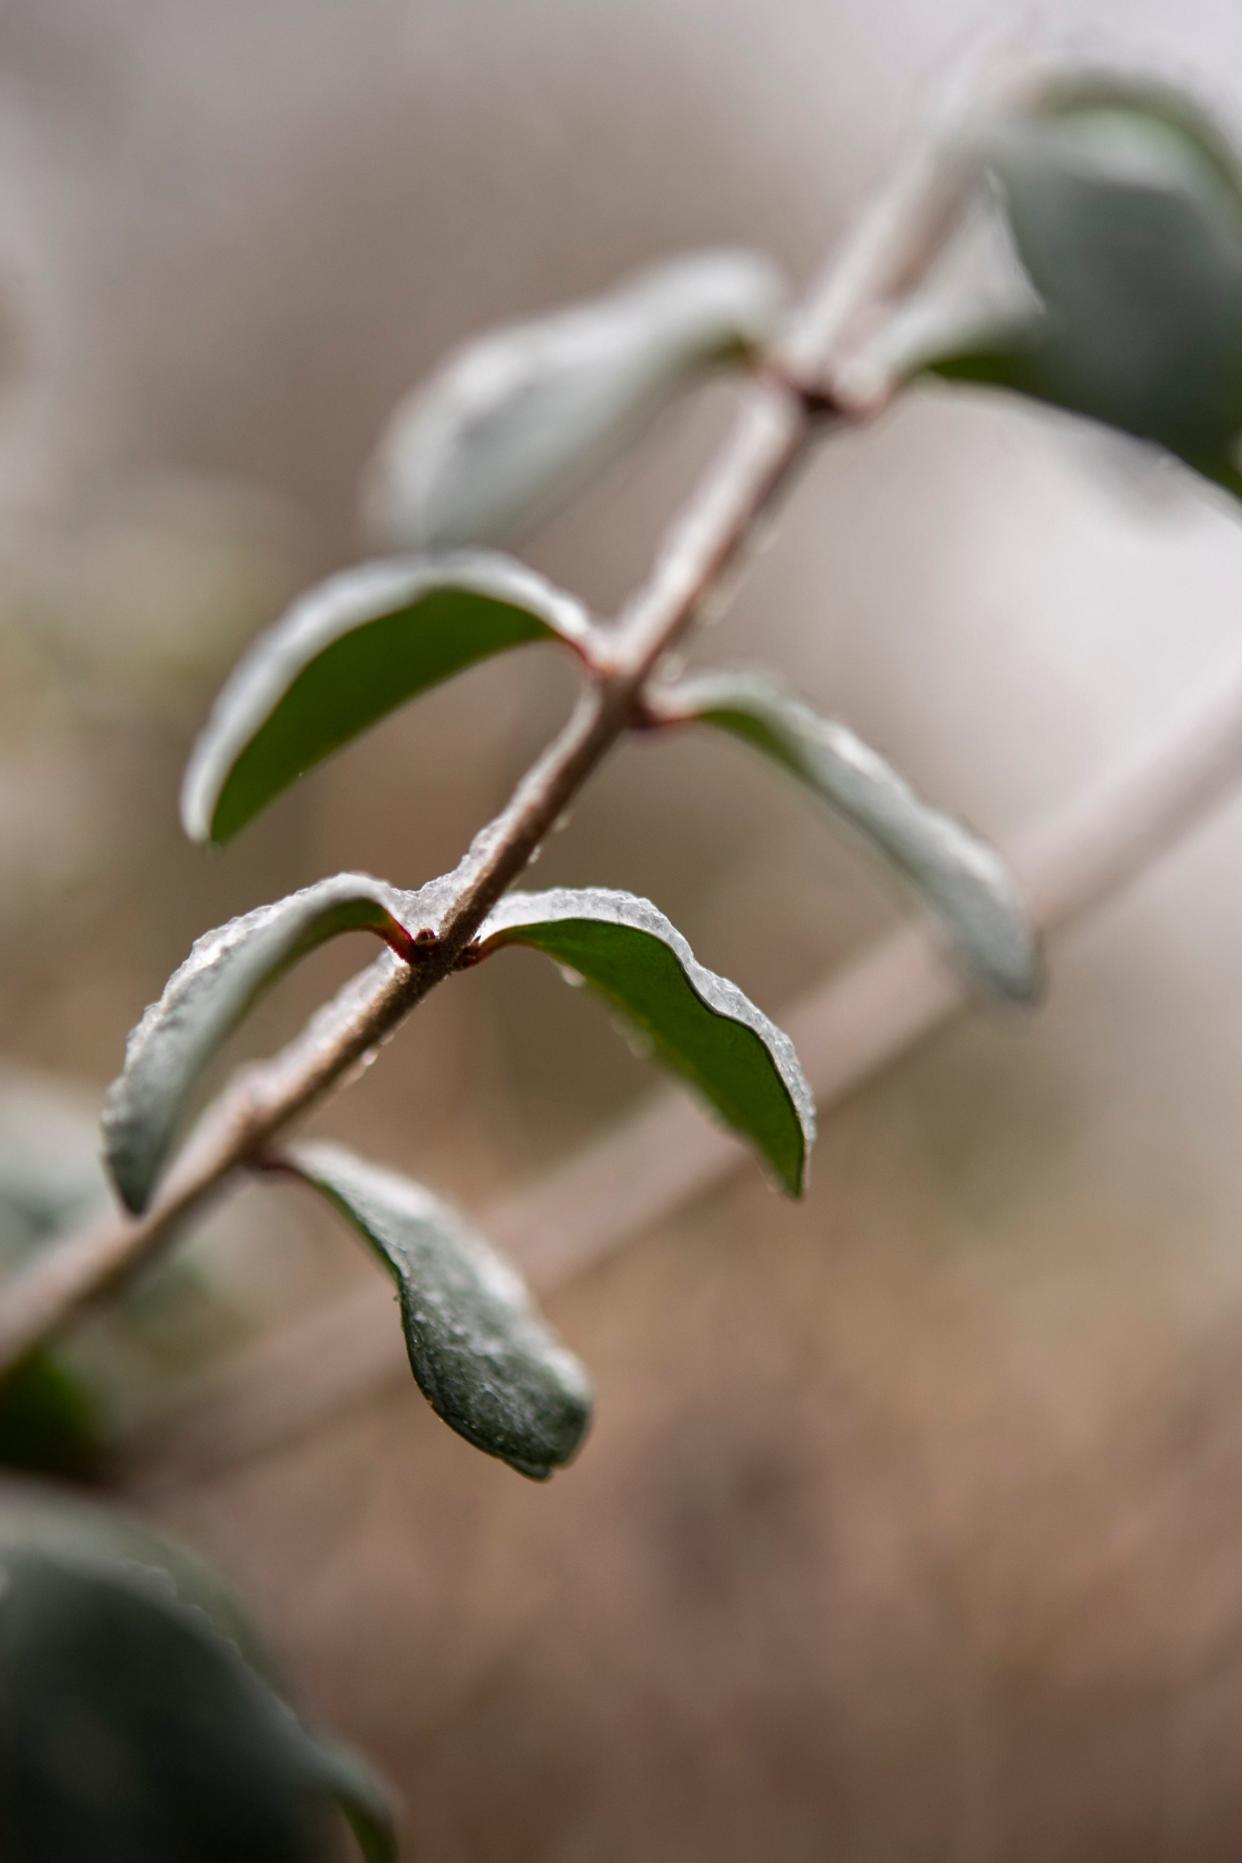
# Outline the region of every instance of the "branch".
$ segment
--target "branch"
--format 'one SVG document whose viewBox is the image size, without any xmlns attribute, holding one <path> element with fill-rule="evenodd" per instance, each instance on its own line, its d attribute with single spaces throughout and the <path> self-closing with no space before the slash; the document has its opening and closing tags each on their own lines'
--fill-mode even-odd
<svg viewBox="0 0 1242 1863">
<path fill-rule="evenodd" d="M 320 1314 L 289 1327 L 199 1380 L 162 1416 L 148 1422 L 127 1446 L 142 1485 L 151 1488 L 189 1484 L 285 1448 L 388 1389 L 409 1385 L 408 1363 L 398 1331 L 385 1323 L 391 1295 L 377 1280 Z M 1242 668 L 1241 663 L 1211 697 L 1128 768 L 1102 783 L 1034 836 L 1015 862 L 1034 917 L 1045 933 L 1059 932 L 1110 901 L 1242 784 Z M 728 1179 L 744 1162 L 736 1146 L 678 1093 L 662 1090 L 607 1135 L 554 1172 L 502 1199 L 479 1219 L 488 1236 L 511 1251 L 538 1288 L 558 1288 Z M 801 998 L 780 1020 L 795 1039 L 823 1112 L 838 1105 L 970 1005 L 969 989 L 920 927 L 909 927 L 882 941 L 834 980 Z M 589 1231 L 581 1227 L 583 1210 L 593 1212 Z"/>
<path fill-rule="evenodd" d="M 41 1254 L 7 1283 L 0 1321 L 0 1377 L 139 1269 L 190 1215 L 218 1196 L 239 1169 L 259 1158 L 291 1123 L 330 1094 L 389 1036 L 426 994 L 449 974 L 496 900 L 518 876 L 602 759 L 642 712 L 645 683 L 738 558 L 831 414 L 865 419 L 883 404 L 882 392 L 852 408 L 836 390 L 835 375 L 856 320 L 919 267 L 947 212 L 938 132 L 873 205 L 790 327 L 762 379 L 752 389 L 732 438 L 673 527 L 647 582 L 624 609 L 590 685 L 562 732 L 522 779 L 503 813 L 479 834 L 456 871 L 454 896 L 435 945 L 423 949 L 416 969 L 383 958 L 344 991 L 295 1043 L 265 1069 L 251 1070 L 205 1119 L 202 1131 L 150 1211 L 133 1222 L 118 1216 L 75 1234 Z"/>
</svg>

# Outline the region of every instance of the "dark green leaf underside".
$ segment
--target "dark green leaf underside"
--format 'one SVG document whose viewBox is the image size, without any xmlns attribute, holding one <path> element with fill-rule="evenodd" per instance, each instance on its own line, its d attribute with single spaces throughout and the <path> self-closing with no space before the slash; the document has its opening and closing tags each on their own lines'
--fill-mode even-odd
<svg viewBox="0 0 1242 1863">
<path fill-rule="evenodd" d="M 210 838 L 218 844 L 230 840 L 275 797 L 307 771 L 407 701 L 485 658 L 546 636 L 547 630 L 526 613 L 500 604 L 480 604 L 458 594 L 446 594 L 374 621 L 329 645 L 295 677 L 279 703 L 241 749 L 224 780 L 210 819 Z M 416 636 L 417 653 L 409 652 Z"/>
<path fill-rule="evenodd" d="M 787 1193 L 800 1195 L 814 1132 L 814 1103 L 790 1042 L 735 986 L 699 965 L 685 940 L 648 901 L 603 889 L 509 894 L 480 932 L 479 948 L 484 954 L 505 944 L 523 944 L 542 951 L 583 980 L 649 1048 L 654 1058 L 687 1081 L 727 1125 L 754 1145 Z"/>
<path fill-rule="evenodd" d="M 533 1479 L 544 1479 L 576 1454 L 591 1419 L 591 1391 L 585 1370 L 546 1328 L 517 1273 L 450 1207 L 414 1182 L 365 1162 L 334 1146 L 297 1147 L 284 1162 L 342 1212 L 379 1258 L 397 1285 L 404 1334 L 414 1378 L 437 1414 L 466 1440 Z"/>
<path fill-rule="evenodd" d="M 588 635 L 588 619 L 574 602 L 505 557 L 467 553 L 441 559 L 362 564 L 306 594 L 271 630 L 258 638 L 223 690 L 186 771 L 181 803 L 183 827 L 194 840 L 227 841 L 302 774 L 418 694 L 491 656 L 534 641 L 556 641 L 578 648 Z"/>
<path fill-rule="evenodd" d="M 531 642 L 553 639 L 578 648 L 588 632 L 587 618 L 577 606 L 531 573 L 501 557 L 473 554 L 435 560 L 376 563 L 345 572 L 303 597 L 247 654 L 225 687 L 194 752 L 183 787 L 182 814 L 187 833 L 197 840 L 227 841 L 298 777 L 410 699 L 487 658 Z"/>
</svg>

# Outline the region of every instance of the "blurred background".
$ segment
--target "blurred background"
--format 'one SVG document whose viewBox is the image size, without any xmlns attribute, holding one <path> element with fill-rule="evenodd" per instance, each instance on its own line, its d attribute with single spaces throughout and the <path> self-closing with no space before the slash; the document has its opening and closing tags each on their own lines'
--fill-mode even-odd
<svg viewBox="0 0 1242 1863">
<path fill-rule="evenodd" d="M 554 1320 L 597 1377 L 599 1420 L 581 1461 L 544 1490 L 471 1453 L 406 1389 L 260 1465 L 162 1490 L 159 1509 L 253 1597 L 304 1697 L 381 1763 L 406 1799 L 412 1853 L 446 1863 L 631 1863 L 635 1859 L 1000 1863 L 1236 1858 L 1242 1850 L 1242 1116 L 1240 806 L 1219 812 L 1121 901 L 1054 949 L 1051 1001 L 1032 1021 L 976 1014 L 829 1119 L 805 1205 L 780 1203 L 753 1171 L 552 1299 Z M 553 655 L 508 658 L 420 702 L 293 791 L 221 857 L 182 841 L 175 799 L 190 741 L 240 647 L 310 580 L 358 556 L 357 476 L 393 400 L 460 337 L 604 287 L 619 273 L 688 246 L 757 244 L 803 280 L 960 52 L 996 27 L 1188 79 L 1242 132 L 1242 14 L 1225 0 L 1051 6 L 720 0 L 219 0 L 209 9 L 134 0 L 9 0 L 0 12 L 0 1028 L 5 1058 L 98 1090 L 117 1071 L 125 1033 L 202 929 L 341 867 L 412 885 L 448 867 L 564 713 L 573 685 Z M 767 658 L 1003 845 L 1139 748 L 1238 665 L 1242 542 L 1235 518 L 1197 491 L 1137 482 L 1098 436 L 999 400 L 935 391 L 824 452 L 729 611 L 695 652 Z M 614 884 L 648 895 L 772 1014 L 893 922 L 901 902 L 789 792 L 727 746 L 691 739 L 618 753 L 544 855 L 538 883 Z M 648 1073 L 550 969 L 519 958 L 440 990 L 363 1082 L 316 1123 L 475 1207 L 585 1143 L 650 1087 Z M 606 612 L 643 571 L 665 517 L 727 426 L 735 392 L 721 386 L 678 413 L 523 554 Z M 306 1199 L 247 1190 L 190 1250 L 241 1334 L 332 1300 L 376 1270 Z M 246 1040 L 274 1045 L 358 959 L 336 948 L 281 986 Z"/>
</svg>

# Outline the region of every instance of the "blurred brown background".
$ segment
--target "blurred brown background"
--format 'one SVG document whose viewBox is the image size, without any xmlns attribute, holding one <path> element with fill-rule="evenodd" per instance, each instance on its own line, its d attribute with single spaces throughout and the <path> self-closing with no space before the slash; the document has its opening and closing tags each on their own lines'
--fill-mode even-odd
<svg viewBox="0 0 1242 1863">
<path fill-rule="evenodd" d="M 554 1318 L 598 1377 L 599 1421 L 581 1463 L 543 1490 L 468 1452 L 408 1393 L 261 1467 L 168 1497 L 163 1510 L 251 1592 L 309 1699 L 382 1762 L 407 1799 L 412 1853 L 444 1863 L 631 1863 L 634 1858 L 1091 1863 L 1242 1856 L 1242 1110 L 1241 807 L 1218 816 L 1121 903 L 1056 950 L 1051 1004 L 1032 1024 L 976 1018 L 907 1063 L 827 1124 L 806 1206 L 785 1207 L 752 1175 L 557 1297 Z M 1242 131 L 1242 14 L 1224 0 L 1052 6 L 720 0 L 219 0 L 210 8 L 132 0 L 9 0 L 0 13 L 0 277 L 7 306 L 0 466 L 0 1023 L 7 1056 L 103 1084 L 117 1068 L 124 1033 L 202 928 L 331 870 L 361 866 L 408 885 L 448 866 L 565 709 L 568 676 L 535 654 L 479 672 L 400 716 L 288 797 L 221 859 L 183 844 L 174 809 L 188 743 L 240 645 L 307 581 L 357 554 L 356 475 L 396 394 L 467 331 L 602 287 L 618 272 L 685 245 L 755 242 L 804 278 L 957 50 L 997 24 L 1192 78 Z M 926 394 L 824 456 L 705 650 L 766 656 L 882 745 L 935 795 L 1005 842 L 1147 739 L 1238 661 L 1242 548 L 1235 522 L 1209 503 L 1133 484 L 1101 441 L 1003 404 Z M 716 966 L 773 1011 L 892 920 L 894 901 L 795 799 L 726 749 L 691 741 L 618 754 L 542 860 L 539 882 L 612 883 L 653 895 Z M 474 1205 L 587 1138 L 649 1083 L 603 1020 L 535 964 L 444 989 L 322 1126 Z M 665 515 L 728 420 L 730 393 L 714 389 L 535 542 L 529 558 L 606 609 L 642 570 Z M 215 1236 L 264 1312 L 323 1300 L 371 1271 L 346 1236 L 299 1202 L 248 1192 Z M 276 1041 L 351 963 L 340 951 L 309 964 L 265 1010 L 253 1040 Z"/>
</svg>

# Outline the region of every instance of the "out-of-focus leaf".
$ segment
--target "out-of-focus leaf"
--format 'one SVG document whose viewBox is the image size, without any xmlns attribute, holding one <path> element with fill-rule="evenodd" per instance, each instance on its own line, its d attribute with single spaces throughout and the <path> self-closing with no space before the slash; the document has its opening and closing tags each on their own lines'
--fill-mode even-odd
<svg viewBox="0 0 1242 1863">
<path fill-rule="evenodd" d="M 371 472 L 367 504 L 371 527 L 385 545 L 422 550 L 497 542 L 528 529 L 558 507 L 634 437 L 674 392 L 711 368 L 746 362 L 771 333 L 781 296 L 780 282 L 768 261 L 750 253 L 724 251 L 689 256 L 640 274 L 605 297 L 474 340 L 398 406 Z"/>
<path fill-rule="evenodd" d="M 97 1121 L 89 1095 L 29 1070 L 0 1065 L 0 1268 L 46 1237 L 106 1204 L 106 1187 L 98 1159 Z"/>
<path fill-rule="evenodd" d="M 402 957 L 410 956 L 413 940 L 401 918 L 417 895 L 404 894 L 366 875 L 342 874 L 250 912 L 203 936 L 129 1037 L 123 1071 L 109 1091 L 103 1121 L 106 1163 L 124 1203 L 133 1212 L 144 1210 L 159 1177 L 190 1094 L 209 1060 L 259 997 L 294 963 L 330 938 L 347 931 L 366 930 L 378 935 Z"/>
<path fill-rule="evenodd" d="M 0 1382 L 0 1466 L 94 1479 L 107 1476 L 118 1430 L 178 1376 L 189 1373 L 214 1351 L 237 1344 L 252 1316 L 252 1253 L 234 1210 L 226 1218 L 209 1219 L 195 1246 L 155 1263 L 54 1347 L 35 1354 Z M 100 1155 L 98 1092 L 79 1083 L 14 1066 L 0 1066 L 0 1301 L 5 1277 L 44 1247 L 55 1248 L 66 1231 L 104 1216 L 114 1206 Z"/>
<path fill-rule="evenodd" d="M 275 1690 L 260 1644 L 219 1582 L 187 1554 L 129 1522 L 63 1503 L 26 1505 L 6 1499 L 0 1507 L 0 1774 L 0 1804 L 6 1847 L 20 1863 L 169 1863 L 229 1863 L 246 1856 L 272 1863 L 313 1863 L 323 1855 L 323 1813 L 346 1797 L 353 1813 L 366 1804 L 367 1863 L 391 1863 L 397 1854 L 390 1821 L 385 1825 L 382 1795 L 353 1760 L 347 1774 L 338 1748 L 318 1742 Z"/>
<path fill-rule="evenodd" d="M 283 1161 L 340 1210 L 377 1254 L 396 1282 L 407 1349 L 416 1381 L 438 1415 L 468 1441 L 533 1479 L 544 1479 L 575 1455 L 591 1419 L 592 1393 L 584 1367 L 549 1333 L 518 1274 L 455 1211 L 418 1184 L 328 1145 L 297 1147 Z"/>
<path fill-rule="evenodd" d="M 44 1348 L 35 1350 L 0 1381 L 0 1466 L 79 1478 L 97 1475 L 106 1463 L 109 1441 L 96 1389 L 64 1356 Z"/>
<path fill-rule="evenodd" d="M 107 1204 L 106 1184 L 99 1164 L 97 1125 L 87 1096 L 32 1072 L 3 1066 L 0 1070 L 0 1278 L 63 1229 Z M 97 1381 L 75 1362 L 71 1348 L 38 1349 L 0 1381 L 0 1465 L 82 1478 L 99 1473 L 107 1456 L 108 1429 Z"/>
<path fill-rule="evenodd" d="M 1213 126 L 1180 96 L 1159 86 L 1081 77 L 1047 86 L 1028 112 L 994 128 L 982 151 L 1022 268 L 1041 302 L 1036 315 L 975 332 L 971 341 L 926 348 L 921 367 L 951 379 L 1007 388 L 1159 445 L 1213 480 L 1228 485 L 1237 477 L 1232 454 L 1242 425 L 1242 184 L 1234 157 Z"/>
<path fill-rule="evenodd" d="M 423 561 L 379 561 L 343 572 L 306 594 L 250 649 L 227 682 L 191 757 L 182 790 L 182 819 L 192 839 L 225 843 L 299 776 L 409 699 L 489 656 L 533 641 L 557 641 L 581 652 L 591 630 L 582 606 L 527 569 L 500 555 L 476 552 Z"/>
<path fill-rule="evenodd" d="M 736 986 L 698 963 L 685 939 L 649 901 L 610 889 L 560 890 L 510 894 L 501 900 L 480 931 L 475 953 L 481 957 L 507 944 L 524 944 L 544 952 L 604 999 L 658 1061 L 687 1080 L 723 1121 L 756 1147 L 788 1194 L 800 1195 L 815 1131 L 814 1101 L 791 1042 Z"/>
<path fill-rule="evenodd" d="M 369 1765 L 354 1750 L 329 1741 L 319 1734 L 315 1738 L 317 1770 L 323 1789 L 336 1803 L 353 1834 L 364 1863 L 398 1863 L 398 1846 L 392 1801 L 383 1784 Z"/>
<path fill-rule="evenodd" d="M 945 924 L 962 952 L 993 989 L 1008 997 L 1027 1002 L 1038 994 L 1041 978 L 1038 943 L 1009 872 L 997 852 L 962 823 L 925 803 L 887 762 L 842 724 L 823 718 L 761 674 L 726 672 L 684 682 L 661 695 L 658 713 L 663 720 L 712 723 L 765 754 L 800 781 L 900 871 Z"/>
</svg>

